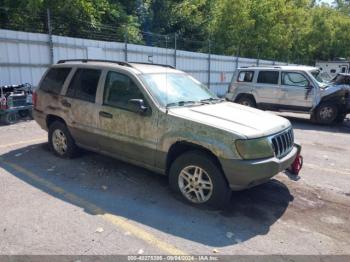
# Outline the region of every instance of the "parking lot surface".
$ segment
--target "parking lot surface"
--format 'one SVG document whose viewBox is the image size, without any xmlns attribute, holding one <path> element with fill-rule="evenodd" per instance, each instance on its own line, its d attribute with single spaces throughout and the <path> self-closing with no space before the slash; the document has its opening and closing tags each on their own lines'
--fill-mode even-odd
<svg viewBox="0 0 350 262">
<path fill-rule="evenodd" d="M 194 207 L 185 203 L 171 193 L 165 177 L 108 157 L 85 151 L 81 156 L 72 160 L 66 160 L 55 157 L 48 149 L 46 133 L 33 121 L 20 122 L 14 125 L 0 127 L 0 254 L 69 254 L 73 255 L 94 254 L 218 254 L 350 254 L 350 120 L 342 125 L 332 127 L 312 125 L 305 115 L 283 114 L 292 122 L 296 138 L 303 146 L 304 165 L 299 181 L 294 181 L 282 172 L 264 185 L 240 192 L 234 192 L 230 204 L 226 210 L 218 211 Z"/>
</svg>

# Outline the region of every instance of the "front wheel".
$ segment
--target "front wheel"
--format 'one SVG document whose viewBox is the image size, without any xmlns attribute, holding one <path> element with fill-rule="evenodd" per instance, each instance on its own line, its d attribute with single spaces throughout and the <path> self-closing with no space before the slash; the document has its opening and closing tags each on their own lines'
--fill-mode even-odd
<svg viewBox="0 0 350 262">
<path fill-rule="evenodd" d="M 14 112 L 9 112 L 2 115 L 1 119 L 3 123 L 7 125 L 14 124 L 17 120 L 17 114 Z"/>
<path fill-rule="evenodd" d="M 173 191 L 181 195 L 188 202 L 198 205 L 207 205 L 216 208 L 224 208 L 229 201 L 231 193 L 231 191 L 227 183 L 221 170 L 216 165 L 211 157 L 199 151 L 192 151 L 183 154 L 176 159 L 171 166 L 169 174 L 169 182 Z"/>
<path fill-rule="evenodd" d="M 336 120 L 338 113 L 338 109 L 334 104 L 328 103 L 324 103 L 319 106 L 316 111 L 316 119 L 318 123 L 323 124 L 331 124 Z"/>
</svg>

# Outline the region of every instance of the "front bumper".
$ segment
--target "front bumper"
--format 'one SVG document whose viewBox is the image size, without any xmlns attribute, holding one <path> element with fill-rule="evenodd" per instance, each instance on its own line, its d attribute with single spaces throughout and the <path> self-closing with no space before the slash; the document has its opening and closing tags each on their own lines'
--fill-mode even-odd
<svg viewBox="0 0 350 262">
<path fill-rule="evenodd" d="M 261 160 L 243 160 L 221 159 L 220 160 L 223 170 L 228 181 L 229 185 L 232 190 L 240 190 L 258 185 L 268 181 L 272 177 L 275 175 L 291 166 L 295 159 L 298 154 L 300 154 L 301 146 L 295 143 L 294 146 L 290 153 L 280 159 L 275 157 Z"/>
</svg>

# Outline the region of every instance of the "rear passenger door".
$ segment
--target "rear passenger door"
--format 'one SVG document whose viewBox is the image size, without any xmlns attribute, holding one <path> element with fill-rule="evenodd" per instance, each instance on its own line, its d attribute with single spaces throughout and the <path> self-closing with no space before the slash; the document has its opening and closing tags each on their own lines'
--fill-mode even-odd
<svg viewBox="0 0 350 262">
<path fill-rule="evenodd" d="M 76 142 L 81 145 L 94 150 L 98 149 L 97 136 L 96 132 L 98 125 L 98 108 L 95 103 L 97 90 L 99 83 L 101 74 L 101 70 L 97 69 L 83 68 L 77 68 L 72 78 L 65 94 L 61 99 L 61 104 L 66 110 L 66 121 L 71 132 Z"/>
<path fill-rule="evenodd" d="M 101 149 L 106 152 L 128 161 L 138 162 L 147 166 L 154 166 L 154 159 L 157 143 L 157 110 L 152 109 L 150 99 L 143 89 L 139 82 L 134 78 L 125 73 L 114 71 L 108 71 L 105 78 L 102 104 L 99 111 L 99 127 L 101 136 L 100 139 Z M 128 102 L 132 99 L 142 99 L 148 109 L 142 114 L 131 111 L 128 106 Z"/>
<path fill-rule="evenodd" d="M 280 91 L 279 84 L 280 86 L 279 78 L 280 72 L 277 70 L 267 70 L 265 71 L 263 70 L 258 72 L 255 88 L 256 95 L 258 104 L 259 103 L 271 105 L 275 105 L 280 103 L 279 98 L 280 100 Z"/>
</svg>

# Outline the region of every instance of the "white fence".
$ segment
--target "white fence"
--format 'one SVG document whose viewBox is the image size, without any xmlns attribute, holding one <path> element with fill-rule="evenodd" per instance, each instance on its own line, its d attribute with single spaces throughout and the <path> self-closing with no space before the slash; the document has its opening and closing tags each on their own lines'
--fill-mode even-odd
<svg viewBox="0 0 350 262">
<path fill-rule="evenodd" d="M 56 62 L 61 59 L 88 58 L 140 62 L 151 62 L 171 65 L 192 75 L 196 78 L 210 87 L 210 89 L 219 95 L 223 95 L 226 91 L 234 71 L 237 66 L 265 65 L 285 65 L 286 63 L 244 58 L 239 58 L 231 56 L 211 55 L 207 54 L 139 45 L 83 39 L 77 38 L 58 36 L 52 35 L 52 42 L 47 34 L 30 33 L 0 29 L 0 85 L 5 85 L 25 83 L 32 83 L 35 87 L 38 83 L 44 71 L 52 62 Z"/>
</svg>

